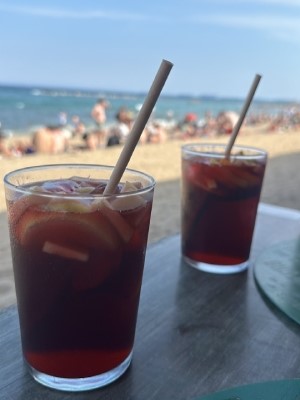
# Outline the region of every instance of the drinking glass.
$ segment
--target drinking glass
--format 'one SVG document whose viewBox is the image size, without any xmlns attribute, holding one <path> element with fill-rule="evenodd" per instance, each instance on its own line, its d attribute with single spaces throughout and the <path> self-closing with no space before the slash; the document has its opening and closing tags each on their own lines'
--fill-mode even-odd
<svg viewBox="0 0 300 400">
<path fill-rule="evenodd" d="M 27 365 L 35 380 L 52 388 L 71 391 L 89 390 L 109 384 L 122 375 L 130 365 L 134 343 L 135 331 L 155 182 L 152 177 L 142 172 L 126 169 L 115 194 L 102 195 L 113 168 L 109 166 L 65 164 L 40 166 L 21 169 L 8 173 L 4 178 L 14 273 L 23 353 Z"/>
<path fill-rule="evenodd" d="M 185 261 L 192 266 L 203 271 L 222 274 L 239 272 L 248 268 L 250 251 L 258 206 L 262 187 L 267 158 L 267 153 L 263 150 L 245 146 L 234 146 L 229 159 L 224 157 L 226 145 L 220 144 L 185 144 L 182 148 L 182 254 Z"/>
</svg>

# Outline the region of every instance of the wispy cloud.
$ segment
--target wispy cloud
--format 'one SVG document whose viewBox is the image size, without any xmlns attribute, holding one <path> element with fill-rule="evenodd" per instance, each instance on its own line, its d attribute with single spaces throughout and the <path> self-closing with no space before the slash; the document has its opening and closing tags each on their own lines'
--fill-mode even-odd
<svg viewBox="0 0 300 400">
<path fill-rule="evenodd" d="M 285 17 L 265 15 L 251 15 L 247 16 L 242 14 L 230 15 L 223 14 L 221 15 L 215 14 L 213 15 L 202 15 L 198 17 L 194 17 L 196 20 L 204 22 L 215 23 L 222 25 L 237 27 L 253 28 L 266 29 L 273 28 L 298 29 L 299 31 L 300 25 L 300 18 L 296 17 Z"/>
<path fill-rule="evenodd" d="M 291 13 L 291 6 L 300 7 L 300 0 L 205 0 L 210 3 L 217 3 L 225 7 L 225 12 L 221 14 L 210 14 L 202 13 L 198 15 L 196 13 L 189 17 L 188 15 L 170 18 L 166 16 L 131 12 L 121 10 L 113 11 L 101 9 L 95 10 L 88 10 L 83 8 L 82 10 L 72 10 L 64 8 L 21 6 L 0 3 L 0 11 L 12 14 L 57 19 L 125 21 L 139 22 L 148 21 L 164 23 L 166 22 L 175 24 L 180 23 L 188 24 L 193 23 L 197 23 L 241 29 L 250 29 L 263 32 L 268 35 L 285 41 L 300 43 L 300 17 L 295 17 L 293 11 L 290 17 L 278 15 L 278 11 L 270 7 L 270 13 L 266 14 L 259 13 L 259 9 L 255 8 L 255 14 L 247 15 L 242 12 L 234 14 L 232 10 L 226 9 L 226 5 L 240 5 L 244 4 L 259 5 L 279 5 L 283 7 Z"/>
<path fill-rule="evenodd" d="M 252 4 L 253 3 L 258 2 L 256 3 L 267 4 L 280 5 L 284 7 L 292 6 L 299 7 L 300 7 L 300 3 L 299 0 L 253 0 Z"/>
<path fill-rule="evenodd" d="M 217 3 L 224 6 L 227 4 L 236 5 L 250 4 L 251 5 L 257 4 L 264 5 L 276 5 L 281 6 L 286 8 L 289 7 L 300 7 L 300 3 L 299 0 L 205 0 L 211 4 L 212 3 Z"/>
<path fill-rule="evenodd" d="M 91 10 L 93 11 L 86 10 L 74 11 L 65 9 L 61 9 L 42 7 L 19 6 L 3 5 L 0 4 L 0 10 L 9 13 L 26 15 L 31 16 L 43 17 L 59 19 L 86 19 L 84 20 L 93 19 L 120 20 L 142 21 L 150 18 L 147 15 L 135 13 L 119 12 L 114 12 L 99 10 Z"/>
<path fill-rule="evenodd" d="M 204 24 L 216 25 L 226 27 L 242 29 L 249 29 L 263 31 L 268 34 L 283 40 L 294 42 L 296 41 L 300 43 L 300 17 L 285 17 L 265 15 L 251 15 L 247 16 L 243 14 L 236 15 L 228 14 L 229 15 L 224 14 L 220 15 L 215 14 L 213 15 L 192 16 L 192 21 Z"/>
</svg>

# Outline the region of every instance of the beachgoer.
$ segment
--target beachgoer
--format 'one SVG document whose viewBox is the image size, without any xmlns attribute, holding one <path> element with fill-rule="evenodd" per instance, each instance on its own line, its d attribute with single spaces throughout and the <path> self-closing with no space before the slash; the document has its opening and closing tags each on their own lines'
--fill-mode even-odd
<svg viewBox="0 0 300 400">
<path fill-rule="evenodd" d="M 73 117 L 72 115 L 72 135 L 74 139 L 80 139 L 84 141 L 84 147 L 80 144 L 76 145 L 80 148 L 85 148 L 89 150 L 96 150 L 97 148 L 97 138 L 95 133 L 93 132 L 87 131 L 85 124 L 83 122 L 78 115 L 74 115 Z"/>
<path fill-rule="evenodd" d="M 78 115 L 74 115 L 73 117 L 72 115 L 72 123 L 73 127 L 72 132 L 74 137 L 80 137 L 80 138 L 85 134 L 86 130 L 85 124 L 83 123 Z"/>
<path fill-rule="evenodd" d="M 64 131 L 60 127 L 54 126 L 49 126 L 40 129 L 34 133 L 33 138 L 33 143 L 35 151 L 39 153 L 50 154 L 55 154 L 62 153 L 66 151 L 68 147 L 68 140 L 65 135 Z"/>
<path fill-rule="evenodd" d="M 108 136 L 107 145 L 108 147 L 122 143 L 126 140 L 126 138 L 130 132 L 133 120 L 133 114 L 125 107 L 121 107 L 116 115 L 116 122 L 113 126 L 109 132 Z"/>
<path fill-rule="evenodd" d="M 8 157 L 19 157 L 23 155 L 24 154 L 32 154 L 34 151 L 31 141 L 26 138 L 11 138 L 13 137 L 0 130 L 0 156 L 2 155 Z"/>
<path fill-rule="evenodd" d="M 238 120 L 238 114 L 232 111 L 222 111 L 217 115 L 216 122 L 216 130 L 218 135 L 227 134 L 231 134 L 233 130 L 233 129 L 236 124 Z"/>
<path fill-rule="evenodd" d="M 184 139 L 192 138 L 197 136 L 199 132 L 198 125 L 198 118 L 196 114 L 194 113 L 187 113 L 184 118 L 182 122 L 179 123 L 178 128 L 179 129 L 181 138 Z"/>
<path fill-rule="evenodd" d="M 210 111 L 206 111 L 204 115 L 204 118 L 202 128 L 201 136 L 211 136 L 215 135 L 216 131 L 216 127 L 217 127 L 216 123 L 216 119 L 215 119 Z"/>
<path fill-rule="evenodd" d="M 7 142 L 7 138 L 4 132 L 0 130 L 0 155 L 6 156 L 10 156 L 14 155 L 10 148 L 9 147 Z"/>
<path fill-rule="evenodd" d="M 167 137 L 166 131 L 163 128 L 159 123 L 160 122 L 154 121 L 148 125 L 147 128 L 147 142 L 150 143 L 162 143 L 166 141 Z"/>
<path fill-rule="evenodd" d="M 94 132 L 85 132 L 82 137 L 85 142 L 86 148 L 89 150 L 96 150 L 98 147 L 98 138 Z"/>
<path fill-rule="evenodd" d="M 67 113 L 63 111 L 59 113 L 58 117 L 59 125 L 63 127 L 65 127 L 66 126 L 68 121 L 67 118 Z"/>
<path fill-rule="evenodd" d="M 96 103 L 92 109 L 91 113 L 91 117 L 92 117 L 96 125 L 96 128 L 94 133 L 96 138 L 98 142 L 98 147 L 102 147 L 106 144 L 107 134 L 106 128 L 105 126 L 107 117 L 106 116 L 106 109 L 108 108 L 109 104 L 105 99 L 99 99 Z"/>
</svg>

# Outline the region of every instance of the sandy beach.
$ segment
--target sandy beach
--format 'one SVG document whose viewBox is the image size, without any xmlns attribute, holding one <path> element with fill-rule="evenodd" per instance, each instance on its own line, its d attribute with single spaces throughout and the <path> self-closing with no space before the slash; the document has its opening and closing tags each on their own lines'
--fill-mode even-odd
<svg viewBox="0 0 300 400">
<path fill-rule="evenodd" d="M 154 176 L 157 182 L 149 238 L 149 244 L 157 241 L 168 235 L 180 232 L 180 179 L 181 171 L 180 148 L 184 141 L 170 140 L 162 144 L 153 144 L 139 145 L 136 149 L 128 167 L 141 170 Z M 267 167 L 261 201 L 272 204 L 300 210 L 300 177 L 298 172 L 300 167 L 300 131 L 293 131 L 272 133 L 265 131 L 263 127 L 245 127 L 237 140 L 237 144 L 249 145 L 265 149 L 269 155 L 269 159 Z M 75 163 L 104 164 L 113 165 L 116 161 L 122 148 L 118 146 L 94 151 L 75 151 L 58 155 L 42 155 L 36 154 L 13 158 L 0 158 L 0 170 L 1 180 L 8 171 L 27 166 L 58 163 Z M 15 296 L 7 224 L 5 199 L 3 184 L 0 184 L 0 226 L 1 232 L 0 254 L 1 258 L 0 271 L 0 308 L 15 303 Z M 225 143 L 229 139 L 225 136 L 209 139 L 200 138 L 200 142 L 212 142 Z"/>
</svg>

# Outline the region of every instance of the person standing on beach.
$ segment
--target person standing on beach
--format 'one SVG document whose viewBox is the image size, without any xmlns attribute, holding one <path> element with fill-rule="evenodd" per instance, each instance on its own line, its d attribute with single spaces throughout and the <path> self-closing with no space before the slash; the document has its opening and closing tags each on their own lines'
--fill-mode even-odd
<svg viewBox="0 0 300 400">
<path fill-rule="evenodd" d="M 94 133 L 97 140 L 98 146 L 98 147 L 102 147 L 106 145 L 107 135 L 105 125 L 107 117 L 106 116 L 106 109 L 108 108 L 109 104 L 105 99 L 98 99 L 91 112 L 91 116 L 95 122 L 96 126 L 96 129 Z"/>
<path fill-rule="evenodd" d="M 61 112 L 60 112 L 58 116 L 59 124 L 60 127 L 66 127 L 68 122 L 68 120 L 67 113 L 63 111 Z"/>
</svg>

